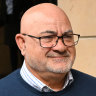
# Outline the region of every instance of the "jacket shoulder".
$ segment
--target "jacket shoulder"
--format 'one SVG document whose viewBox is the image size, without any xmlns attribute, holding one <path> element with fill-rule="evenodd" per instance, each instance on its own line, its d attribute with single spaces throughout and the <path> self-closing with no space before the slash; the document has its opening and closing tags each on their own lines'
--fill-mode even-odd
<svg viewBox="0 0 96 96">
<path fill-rule="evenodd" d="M 79 71 L 74 69 L 71 70 L 71 71 L 73 75 L 74 80 L 77 84 L 78 82 L 80 86 L 81 83 L 81 85 L 92 86 L 95 87 L 96 86 L 96 77 L 94 77 L 85 73 Z M 95 86 L 94 86 L 94 85 L 95 85 Z"/>
<path fill-rule="evenodd" d="M 71 69 L 72 74 L 76 76 L 76 77 L 80 76 L 79 77 L 83 76 L 83 77 L 91 79 L 95 79 L 96 81 L 96 77 L 94 77 L 85 73 L 79 71 L 74 69 Z"/>
<path fill-rule="evenodd" d="M 1 79 L 0 80 L 0 88 L 5 86 L 9 86 L 15 83 L 16 83 L 17 79 L 18 76 L 19 78 L 20 70 L 21 69 L 18 69 L 14 72 L 13 72 L 7 76 Z"/>
</svg>

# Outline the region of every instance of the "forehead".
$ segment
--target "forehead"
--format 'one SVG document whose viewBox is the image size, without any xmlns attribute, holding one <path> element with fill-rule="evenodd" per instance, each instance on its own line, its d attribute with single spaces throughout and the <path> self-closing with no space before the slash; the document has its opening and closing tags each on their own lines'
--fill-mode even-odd
<svg viewBox="0 0 96 96">
<path fill-rule="evenodd" d="M 43 14 L 38 12 L 38 13 L 31 14 L 27 15 L 27 17 L 24 21 L 22 25 L 26 25 L 22 27 L 26 29 L 27 29 L 26 32 L 33 35 L 37 35 L 41 33 L 42 32 L 46 31 L 47 30 L 54 31 L 60 33 L 64 32 L 68 30 L 69 30 L 73 29 L 71 27 L 71 25 L 68 19 L 65 15 L 61 15 L 60 17 L 58 16 L 51 16 Z"/>
<path fill-rule="evenodd" d="M 49 30 L 50 31 L 56 32 L 56 34 L 61 34 L 70 30 L 72 30 L 70 23 L 62 21 L 52 21 L 48 22 L 50 21 L 46 22 L 45 21 L 43 22 L 34 22 L 34 25 L 30 26 L 30 31 L 29 29 L 30 33 L 28 34 L 37 35 L 41 35 L 43 32 L 43 34 L 46 33 L 50 34 Z"/>
</svg>

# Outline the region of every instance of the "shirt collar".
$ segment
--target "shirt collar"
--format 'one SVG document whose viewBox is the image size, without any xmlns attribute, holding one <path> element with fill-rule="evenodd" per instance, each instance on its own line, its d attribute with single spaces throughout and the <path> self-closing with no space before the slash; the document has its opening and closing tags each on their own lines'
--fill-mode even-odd
<svg viewBox="0 0 96 96">
<path fill-rule="evenodd" d="M 26 66 L 25 61 L 23 63 L 22 69 L 21 67 L 20 74 L 21 76 L 24 80 L 26 82 L 31 86 L 40 91 L 46 92 L 55 91 L 53 90 L 45 84 L 38 79 L 28 70 Z M 62 89 L 63 90 L 64 89 L 74 81 L 71 71 L 69 72 L 68 73 L 66 80 Z"/>
</svg>

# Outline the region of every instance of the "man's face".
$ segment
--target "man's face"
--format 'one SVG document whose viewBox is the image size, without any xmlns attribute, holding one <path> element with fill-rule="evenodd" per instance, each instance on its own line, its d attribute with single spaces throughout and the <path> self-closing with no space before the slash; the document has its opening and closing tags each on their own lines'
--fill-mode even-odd
<svg viewBox="0 0 96 96">
<path fill-rule="evenodd" d="M 57 45 L 55 47 L 51 48 L 44 48 L 40 46 L 39 40 L 35 38 L 31 38 L 27 36 L 26 37 L 26 45 L 25 60 L 26 64 L 28 64 L 31 68 L 33 70 L 42 72 L 46 72 L 61 73 L 68 72 L 71 68 L 74 61 L 76 52 L 75 53 L 75 48 L 74 46 L 70 47 L 65 46 L 62 41 L 62 39 L 59 39 Z M 28 28 L 30 29 L 28 35 L 31 35 L 39 37 L 44 36 L 54 35 L 61 36 L 66 32 L 69 32 L 67 31 L 72 30 L 70 24 L 67 19 L 61 21 L 57 20 L 58 21 L 54 20 L 53 20 L 49 18 L 44 21 L 43 19 L 42 22 L 38 22 L 34 23 L 33 27 L 32 28 Z M 53 33 L 50 32 L 51 30 Z M 48 30 L 49 32 L 47 32 Z"/>
</svg>

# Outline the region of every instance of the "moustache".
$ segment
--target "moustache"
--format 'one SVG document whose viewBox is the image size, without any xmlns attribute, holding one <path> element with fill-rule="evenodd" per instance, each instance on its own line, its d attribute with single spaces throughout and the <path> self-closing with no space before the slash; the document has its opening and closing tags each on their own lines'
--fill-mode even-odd
<svg viewBox="0 0 96 96">
<path fill-rule="evenodd" d="M 70 57 L 70 53 L 67 51 L 65 51 L 61 53 L 59 52 L 51 52 L 47 54 L 47 57 Z"/>
</svg>

